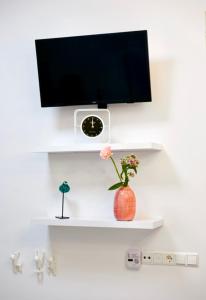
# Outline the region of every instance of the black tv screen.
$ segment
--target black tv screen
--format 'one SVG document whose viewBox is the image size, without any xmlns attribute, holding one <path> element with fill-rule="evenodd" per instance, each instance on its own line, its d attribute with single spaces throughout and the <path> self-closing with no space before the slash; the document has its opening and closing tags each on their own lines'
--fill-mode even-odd
<svg viewBox="0 0 206 300">
<path fill-rule="evenodd" d="M 114 33 L 67 37 L 35 40 L 40 90 L 41 106 L 44 107 L 96 104 L 100 106 L 115 103 L 123 103 L 144 102 L 151 101 L 151 95 L 149 63 L 147 31 L 138 31 Z"/>
</svg>

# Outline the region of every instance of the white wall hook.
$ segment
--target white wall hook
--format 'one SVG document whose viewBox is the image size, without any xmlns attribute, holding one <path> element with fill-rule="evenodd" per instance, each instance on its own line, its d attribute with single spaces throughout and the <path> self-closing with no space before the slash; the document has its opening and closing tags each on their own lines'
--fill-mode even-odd
<svg viewBox="0 0 206 300">
<path fill-rule="evenodd" d="M 42 281 L 43 279 L 44 266 L 45 260 L 45 252 L 39 253 L 41 252 L 37 249 L 35 252 L 34 260 L 35 262 L 36 268 L 35 272 L 37 275 L 39 281 Z"/>
<path fill-rule="evenodd" d="M 56 262 L 54 256 L 50 256 L 47 260 L 47 264 L 48 274 L 51 275 L 56 276 Z"/>
<path fill-rule="evenodd" d="M 12 254 L 11 254 L 10 258 L 12 263 L 12 268 L 14 273 L 22 273 L 22 263 L 20 261 L 20 252 L 16 252 Z"/>
<path fill-rule="evenodd" d="M 34 258 L 36 266 L 37 271 L 38 270 L 43 269 L 45 260 L 45 253 L 43 250 L 42 255 L 38 249 L 35 251 L 35 256 Z"/>
</svg>

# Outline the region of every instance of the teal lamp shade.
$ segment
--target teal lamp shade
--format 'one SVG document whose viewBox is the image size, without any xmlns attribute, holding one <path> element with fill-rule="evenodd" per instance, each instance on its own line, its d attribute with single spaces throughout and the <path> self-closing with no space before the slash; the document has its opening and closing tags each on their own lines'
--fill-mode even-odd
<svg viewBox="0 0 206 300">
<path fill-rule="evenodd" d="M 68 181 L 64 181 L 59 187 L 59 191 L 63 192 L 61 193 L 66 193 L 70 191 L 70 187 L 67 182 Z"/>
</svg>

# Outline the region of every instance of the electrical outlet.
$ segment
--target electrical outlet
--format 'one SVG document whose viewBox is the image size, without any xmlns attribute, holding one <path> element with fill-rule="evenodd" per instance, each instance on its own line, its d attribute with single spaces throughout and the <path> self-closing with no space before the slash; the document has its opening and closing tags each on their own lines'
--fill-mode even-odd
<svg viewBox="0 0 206 300">
<path fill-rule="evenodd" d="M 151 252 L 143 251 L 142 254 L 142 264 L 153 264 L 153 252 Z"/>
<path fill-rule="evenodd" d="M 167 253 L 163 254 L 163 264 L 168 265 L 176 265 L 176 258 L 175 254 L 171 253 Z"/>
</svg>

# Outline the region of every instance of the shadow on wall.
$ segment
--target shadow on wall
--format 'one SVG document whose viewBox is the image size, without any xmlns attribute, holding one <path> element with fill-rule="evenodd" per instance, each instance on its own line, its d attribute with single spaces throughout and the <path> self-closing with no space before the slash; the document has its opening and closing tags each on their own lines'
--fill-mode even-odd
<svg viewBox="0 0 206 300">
<path fill-rule="evenodd" d="M 172 100 L 174 81 L 173 68 L 174 70 L 174 62 L 171 60 L 167 60 L 163 61 L 151 62 L 150 66 L 151 80 L 152 102 L 139 103 L 129 104 L 119 104 L 110 106 L 111 114 L 112 130 L 113 134 L 111 135 L 117 136 L 119 131 L 123 136 L 125 135 L 131 138 L 133 133 L 138 131 L 138 136 L 141 135 L 141 130 L 147 130 L 148 128 L 152 128 L 152 130 L 155 130 L 154 126 L 156 122 L 158 123 L 168 121 L 170 117 L 170 104 Z M 132 130 L 129 131 L 127 127 L 132 125 Z"/>
<path fill-rule="evenodd" d="M 167 149 L 163 149 L 163 151 L 155 153 L 147 152 L 137 152 L 137 156 L 141 163 L 137 174 L 138 178 L 138 185 L 140 185 L 144 188 L 149 187 L 154 188 L 152 187 L 160 188 L 164 188 L 173 187 L 177 188 L 181 186 L 181 178 L 178 173 L 173 162 L 170 158 L 167 153 Z"/>
<path fill-rule="evenodd" d="M 61 153 L 61 155 L 57 154 L 48 154 L 48 160 L 50 171 L 50 178 L 51 188 L 57 187 L 61 180 L 65 178 L 70 178 L 74 185 L 78 185 L 78 188 L 88 186 L 93 187 L 98 184 L 100 185 L 105 184 L 105 187 L 110 186 L 113 181 L 117 180 L 113 166 L 110 161 L 105 161 L 101 160 L 98 153 Z M 137 157 L 140 161 L 140 164 L 137 175 L 139 184 L 143 186 L 154 186 L 158 187 L 173 186 L 177 186 L 181 185 L 180 177 L 177 173 L 174 165 L 169 156 L 167 155 L 166 150 L 160 152 L 140 151 L 136 152 Z M 117 165 L 120 165 L 120 159 L 128 153 L 126 152 L 122 152 L 116 153 L 115 151 L 114 157 Z M 130 181 L 135 182 L 135 178 Z"/>
<path fill-rule="evenodd" d="M 93 214 L 98 216 L 96 217 L 105 216 L 110 217 L 112 211 L 114 192 L 108 191 L 108 187 L 115 183 L 117 179 L 113 166 L 110 161 L 102 161 L 99 156 L 99 153 L 67 154 L 65 153 L 60 155 L 56 154 L 51 154 L 48 156 L 49 170 L 49 180 L 48 184 L 50 187 L 53 201 L 59 208 L 60 197 L 58 189 L 59 184 L 67 179 L 71 187 L 71 190 L 68 196 L 68 201 L 66 201 L 66 208 L 68 202 L 69 210 L 69 215 L 77 216 L 80 214 L 91 216 Z M 130 184 L 134 191 L 144 199 L 154 190 L 158 190 L 165 191 L 169 190 L 174 186 L 179 189 L 181 189 L 182 184 L 179 176 L 176 171 L 173 163 L 170 159 L 165 151 L 151 153 L 146 151 L 142 152 L 141 151 L 136 153 L 138 158 L 141 161 L 137 176 L 131 180 Z M 142 205 L 140 213 L 144 213 L 146 210 L 150 202 L 146 199 Z M 119 166 L 121 157 L 126 154 L 122 152 L 120 153 L 115 153 L 115 160 Z"/>
<path fill-rule="evenodd" d="M 152 107 L 152 115 L 148 116 L 153 120 L 153 119 L 159 121 L 164 121 L 169 119 L 170 107 L 170 102 L 171 104 L 173 86 L 174 78 L 173 69 L 174 65 L 174 61 L 170 60 L 165 60 L 163 61 L 151 62 L 150 67 L 151 81 L 152 97 L 154 105 Z"/>
<path fill-rule="evenodd" d="M 49 239 L 51 252 L 59 259 L 58 264 L 61 268 L 61 272 L 67 272 L 68 269 L 73 270 L 76 272 L 99 272 L 99 266 L 101 266 L 101 273 L 107 273 L 109 270 L 115 272 L 119 269 L 125 270 L 125 263 L 124 261 L 127 248 L 136 248 L 141 246 L 144 239 L 154 238 L 156 234 L 146 230 L 136 231 L 123 229 L 119 230 L 114 229 L 92 228 L 65 228 L 49 227 Z"/>
</svg>

